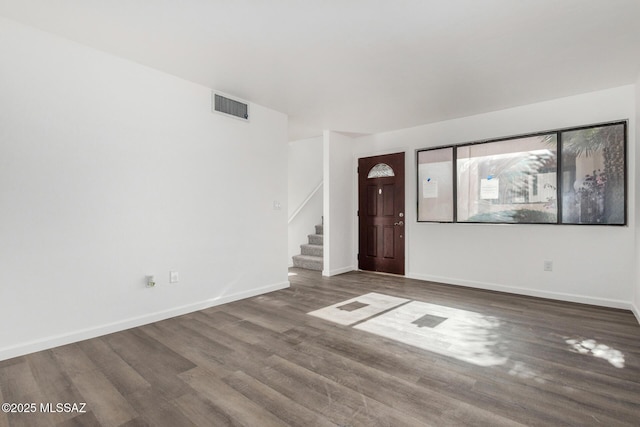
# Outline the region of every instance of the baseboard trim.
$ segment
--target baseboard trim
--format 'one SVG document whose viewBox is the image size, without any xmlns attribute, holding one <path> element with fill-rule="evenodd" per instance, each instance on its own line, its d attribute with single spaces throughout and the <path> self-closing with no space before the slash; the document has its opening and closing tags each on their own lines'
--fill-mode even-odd
<svg viewBox="0 0 640 427">
<path fill-rule="evenodd" d="M 42 339 L 31 341 L 0 349 L 0 361 L 64 345 L 113 333 L 182 315 L 219 305 L 268 293 L 290 287 L 290 283 L 288 281 L 229 295 L 225 295 L 203 301 L 131 318 L 95 327 L 83 329 Z"/>
<path fill-rule="evenodd" d="M 528 288 L 522 288 L 484 282 L 471 281 L 445 277 L 411 273 L 406 275 L 406 277 L 414 279 L 468 287 L 514 294 L 571 302 L 629 310 L 633 311 L 633 306 L 630 302 L 604 298 L 597 298 L 565 293 L 544 291 Z M 639 320 L 638 313 L 634 313 Z"/>
<path fill-rule="evenodd" d="M 322 270 L 322 275 L 326 277 L 329 277 L 353 271 L 356 269 L 352 266 L 348 266 L 346 267 L 330 270 Z"/>
<path fill-rule="evenodd" d="M 631 305 L 631 310 L 635 316 L 639 324 L 640 324 L 640 309 L 634 304 Z"/>
</svg>

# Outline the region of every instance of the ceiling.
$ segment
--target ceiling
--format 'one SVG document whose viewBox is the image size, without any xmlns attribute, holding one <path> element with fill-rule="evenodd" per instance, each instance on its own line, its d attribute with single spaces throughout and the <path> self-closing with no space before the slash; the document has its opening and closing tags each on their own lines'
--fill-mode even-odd
<svg viewBox="0 0 640 427">
<path fill-rule="evenodd" d="M 328 0 L 318 1 L 286 0 L 0 0 L 0 15 L 288 114 L 290 140 L 320 135 L 323 128 L 360 135 L 381 132 L 512 107 L 565 96 L 634 83 L 640 75 L 640 0 Z"/>
</svg>

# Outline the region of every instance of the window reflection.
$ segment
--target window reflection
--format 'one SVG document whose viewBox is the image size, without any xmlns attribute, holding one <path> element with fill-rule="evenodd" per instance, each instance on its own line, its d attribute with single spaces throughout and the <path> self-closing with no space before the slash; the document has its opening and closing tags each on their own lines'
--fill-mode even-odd
<svg viewBox="0 0 640 427">
<path fill-rule="evenodd" d="M 463 146 L 457 148 L 457 170 L 458 186 L 457 209 L 458 221 L 463 222 L 549 223 L 557 223 L 557 138 L 556 133 L 545 135 Z"/>
<path fill-rule="evenodd" d="M 562 174 L 563 222 L 577 224 L 625 224 L 625 167 L 624 124 L 612 125 L 562 132 Z"/>
</svg>

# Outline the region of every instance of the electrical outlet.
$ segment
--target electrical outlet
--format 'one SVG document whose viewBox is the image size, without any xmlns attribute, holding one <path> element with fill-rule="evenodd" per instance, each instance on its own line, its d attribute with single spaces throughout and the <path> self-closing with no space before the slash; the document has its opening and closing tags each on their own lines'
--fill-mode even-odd
<svg viewBox="0 0 640 427">
<path fill-rule="evenodd" d="M 548 260 L 546 261 L 544 261 L 544 271 L 553 271 L 553 262 Z"/>
<path fill-rule="evenodd" d="M 170 283 L 175 283 L 179 282 L 179 273 L 176 271 L 170 271 Z"/>
</svg>

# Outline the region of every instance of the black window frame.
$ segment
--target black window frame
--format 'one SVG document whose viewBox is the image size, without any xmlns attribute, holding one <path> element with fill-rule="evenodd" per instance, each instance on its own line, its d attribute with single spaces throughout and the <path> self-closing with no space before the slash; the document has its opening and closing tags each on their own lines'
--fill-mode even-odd
<svg viewBox="0 0 640 427">
<path fill-rule="evenodd" d="M 625 119 L 572 127 L 562 128 L 506 137 L 502 137 L 457 144 L 444 145 L 419 149 L 415 150 L 416 180 L 416 222 L 420 223 L 469 224 L 551 225 L 600 226 L 624 227 L 628 226 L 629 214 L 628 210 L 629 196 L 628 172 L 629 168 L 628 161 L 628 120 Z M 545 136 L 555 134 L 557 146 L 556 155 L 557 159 L 556 187 L 557 222 L 511 222 L 489 221 L 458 221 L 458 202 L 457 198 L 458 192 L 458 148 L 471 146 L 534 137 Z M 602 127 L 622 125 L 624 137 L 623 146 L 623 152 L 624 216 L 624 223 L 589 223 L 563 222 L 563 195 L 562 136 L 563 132 L 569 132 Z M 451 147 L 453 151 L 452 163 L 453 177 L 453 221 L 446 221 L 420 220 L 419 200 L 419 153 L 424 151 L 439 150 Z"/>
</svg>

